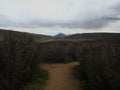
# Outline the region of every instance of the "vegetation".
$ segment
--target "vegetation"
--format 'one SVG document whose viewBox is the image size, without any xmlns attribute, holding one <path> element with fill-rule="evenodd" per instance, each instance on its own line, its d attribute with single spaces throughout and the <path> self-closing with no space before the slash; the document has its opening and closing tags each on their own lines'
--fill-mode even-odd
<svg viewBox="0 0 120 90">
<path fill-rule="evenodd" d="M 73 47 L 74 44 L 66 42 L 62 42 L 52 41 L 53 42 L 49 42 L 43 43 L 37 46 L 41 46 L 39 48 L 39 50 L 42 55 L 41 56 L 41 60 L 46 63 L 65 63 L 73 61 L 76 61 L 74 60 L 75 58 L 75 53 L 76 51 L 74 49 L 74 45 Z"/>
<path fill-rule="evenodd" d="M 44 90 L 44 88 L 46 81 L 47 80 L 49 76 L 47 71 L 42 69 L 40 69 L 37 73 L 35 77 L 34 81 L 28 84 L 24 87 L 24 90 Z"/>
<path fill-rule="evenodd" d="M 33 41 L 36 42 L 47 41 L 55 39 L 53 38 L 55 37 L 45 35 L 37 34 L 24 32 L 14 31 L 8 30 L 0 29 L 0 40 L 4 39 L 4 37 L 10 33 L 15 33 L 22 34 L 23 36 L 23 34 L 27 36 L 32 37 Z"/>
<path fill-rule="evenodd" d="M 74 39 L 83 40 L 98 40 L 96 41 L 101 40 L 107 40 L 105 41 L 110 40 L 112 40 L 117 41 L 115 40 L 120 40 L 120 33 L 85 33 L 81 34 L 76 34 L 70 35 L 64 38 L 69 39 L 76 40 Z"/>
<path fill-rule="evenodd" d="M 87 44 L 83 44 L 79 46 L 78 45 L 79 51 L 79 58 L 80 66 L 79 66 L 75 68 L 75 76 L 84 82 L 83 87 L 86 90 L 119 90 L 120 88 L 120 44 L 113 44 L 99 43 L 95 43 L 89 44 L 91 43 L 85 43 Z"/>
<path fill-rule="evenodd" d="M 40 60 L 39 56 L 39 52 L 37 52 L 37 48 L 34 44 L 33 46 L 33 41 L 31 37 L 26 35 L 27 34 L 20 33 L 22 34 L 15 32 L 8 32 L 0 42 L 0 90 L 18 90 L 22 88 L 25 84 L 30 82 L 33 81 L 39 67 L 38 67 L 41 61 Z"/>
<path fill-rule="evenodd" d="M 86 42 L 75 42 L 57 41 L 53 41 L 51 42 L 47 42 L 42 44 L 42 51 L 41 49 L 43 56 L 42 54 L 43 58 L 41 59 L 45 61 L 43 62 L 59 62 L 64 62 L 64 63 L 72 61 L 78 61 L 80 62 L 80 66 L 76 67 L 74 73 L 77 78 L 79 78 L 80 81 L 83 81 L 83 88 L 86 90 L 119 90 L 120 88 L 120 60 L 120 45 L 119 41 L 115 42 L 98 41 Z"/>
<path fill-rule="evenodd" d="M 39 69 L 41 70 L 36 74 L 36 79 L 34 80 L 42 84 L 46 84 L 45 83 L 48 78 L 48 76 L 49 76 L 47 71 L 43 69 Z"/>
<path fill-rule="evenodd" d="M 119 90 L 120 88 L 120 58 L 120 44 L 119 40 L 106 41 L 105 39 L 102 41 L 95 41 L 97 40 L 91 41 L 83 41 L 75 40 L 63 39 L 59 40 L 59 39 L 53 41 L 43 42 L 35 42 L 35 40 L 34 35 L 23 33 L 14 32 L 10 31 L 10 32 L 5 33 L 0 40 L 0 90 L 23 90 L 24 86 L 26 90 L 33 90 L 37 89 L 41 90 L 43 89 L 42 85 L 44 85 L 46 80 L 48 79 L 48 72 L 40 68 L 41 63 L 65 63 L 73 61 L 79 61 L 81 66 L 77 66 L 74 70 L 74 74 L 79 80 L 83 81 L 83 88 L 86 90 Z M 30 83 L 33 82 L 34 84 Z M 28 87 L 25 86 L 27 85 Z"/>
<path fill-rule="evenodd" d="M 43 52 L 43 58 L 44 62 L 64 62 L 64 63 L 72 61 L 78 61 L 80 62 L 80 66 L 76 67 L 74 71 L 75 77 L 76 77 L 81 81 L 83 81 L 83 86 L 84 90 L 119 90 L 120 88 L 120 60 L 120 45 L 119 41 L 115 42 L 98 41 L 80 42 L 74 42 L 58 41 L 55 41 L 51 42 L 47 42 L 42 44 L 43 46 L 41 51 Z"/>
</svg>

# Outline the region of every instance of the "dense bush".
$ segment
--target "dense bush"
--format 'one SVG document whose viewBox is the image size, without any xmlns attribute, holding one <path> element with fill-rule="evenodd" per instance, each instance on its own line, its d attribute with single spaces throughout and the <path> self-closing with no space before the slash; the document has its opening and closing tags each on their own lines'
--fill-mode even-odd
<svg viewBox="0 0 120 90">
<path fill-rule="evenodd" d="M 75 76 L 84 82 L 83 86 L 85 90 L 119 90 L 120 88 L 120 60 L 120 46 L 119 42 L 100 42 L 94 41 L 96 42 L 76 42 L 72 43 L 64 42 L 47 42 L 42 45 L 42 49 L 39 51 L 42 51 L 42 60 L 46 62 L 52 62 L 50 63 L 57 62 L 68 62 L 78 60 L 80 63 L 80 67 L 79 65 L 76 69 L 75 67 Z"/>
<path fill-rule="evenodd" d="M 44 88 L 46 81 L 47 80 L 49 76 L 48 71 L 44 70 L 45 69 L 40 69 L 36 74 L 34 81 L 31 83 L 27 83 L 29 84 L 25 85 L 24 90 L 44 90 Z"/>
<path fill-rule="evenodd" d="M 55 46 L 49 46 L 44 49 L 45 50 L 44 54 L 45 53 L 44 61 L 49 62 L 59 62 L 57 63 L 62 62 L 66 62 L 67 58 L 67 50 L 66 52 L 65 48 L 59 46 L 53 45 Z"/>
<path fill-rule="evenodd" d="M 11 32 L 7 34 L 6 34 L 4 38 L 0 41 L 0 90 L 19 90 L 24 85 L 28 82 L 32 81 L 32 78 L 33 80 L 35 74 L 38 67 L 38 65 L 40 61 L 38 57 L 38 55 L 37 48 L 32 43 L 32 38 L 24 34 L 17 33 Z"/>
<path fill-rule="evenodd" d="M 69 44 L 65 43 L 67 44 L 61 43 L 56 42 L 58 43 L 51 42 L 53 43 L 49 42 L 51 43 L 47 42 L 49 43 L 44 43 L 41 45 L 40 43 L 39 47 L 40 46 L 39 50 L 41 54 L 41 58 L 43 62 L 52 63 L 66 63 L 74 60 L 72 56 L 74 55 L 71 55 L 75 53 L 71 50 L 71 44 Z"/>
<path fill-rule="evenodd" d="M 74 70 L 78 73 L 75 73 L 77 77 L 84 81 L 84 89 L 87 90 L 120 90 L 120 44 L 116 44 L 94 43 L 90 44 L 89 42 L 87 45 L 87 43 L 78 46 L 78 56 L 80 64 L 80 66 L 75 69 L 77 70 Z"/>
</svg>

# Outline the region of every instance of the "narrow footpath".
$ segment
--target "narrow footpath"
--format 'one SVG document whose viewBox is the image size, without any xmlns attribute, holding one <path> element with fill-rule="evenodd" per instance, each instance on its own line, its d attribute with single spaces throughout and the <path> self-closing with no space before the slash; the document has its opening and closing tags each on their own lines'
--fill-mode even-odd
<svg viewBox="0 0 120 90">
<path fill-rule="evenodd" d="M 80 64 L 77 62 L 71 62 L 73 63 L 63 64 L 45 64 L 44 63 L 43 68 L 49 72 L 49 78 L 46 84 L 45 89 L 46 90 L 83 90 L 79 88 L 82 87 L 79 85 L 81 85 L 79 81 L 75 79 L 73 75 L 72 74 L 72 68 Z"/>
</svg>

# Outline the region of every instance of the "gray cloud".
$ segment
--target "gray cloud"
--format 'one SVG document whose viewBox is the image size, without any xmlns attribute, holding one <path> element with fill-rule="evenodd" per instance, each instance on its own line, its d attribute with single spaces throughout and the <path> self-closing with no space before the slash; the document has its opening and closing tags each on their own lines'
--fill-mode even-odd
<svg viewBox="0 0 120 90">
<path fill-rule="evenodd" d="M 115 21 L 120 20 L 120 18 L 114 17 L 106 17 L 105 20 Z"/>
<path fill-rule="evenodd" d="M 61 21 L 57 20 L 55 21 L 51 19 L 52 20 L 45 20 L 39 19 L 43 17 L 41 17 L 37 19 L 35 16 L 34 19 L 28 20 L 29 21 L 26 20 L 22 22 L 16 21 L 9 19 L 9 15 L 5 16 L 7 15 L 0 15 L 0 26 L 5 27 L 15 27 L 30 28 L 47 27 L 55 27 L 55 26 L 71 28 L 76 28 L 93 29 L 97 29 L 102 28 L 106 26 L 110 23 L 116 22 L 120 20 L 119 15 L 120 17 L 120 1 L 118 0 L 108 0 L 111 1 L 110 5 L 105 4 L 103 4 L 108 2 L 109 1 L 105 2 L 104 0 L 101 0 L 101 2 L 96 4 L 98 4 L 98 6 L 93 3 L 91 5 L 87 4 L 83 5 L 82 9 L 80 6 L 80 11 L 78 6 L 77 12 L 78 10 L 78 15 L 74 16 L 74 19 L 69 21 Z M 93 2 L 97 0 L 90 0 L 88 1 L 93 1 Z"/>
</svg>

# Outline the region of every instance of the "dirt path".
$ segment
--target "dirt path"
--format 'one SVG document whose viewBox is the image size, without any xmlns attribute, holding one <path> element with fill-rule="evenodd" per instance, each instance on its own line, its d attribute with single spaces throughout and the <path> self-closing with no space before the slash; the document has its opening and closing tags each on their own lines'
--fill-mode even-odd
<svg viewBox="0 0 120 90">
<path fill-rule="evenodd" d="M 43 68 L 47 70 L 48 70 L 50 76 L 46 84 L 45 90 L 80 90 L 80 85 L 79 81 L 74 78 L 71 73 L 72 73 L 72 67 L 77 66 L 75 65 L 79 65 L 79 63 L 77 62 L 72 62 L 74 63 L 64 64 L 47 64 L 43 65 Z"/>
</svg>

